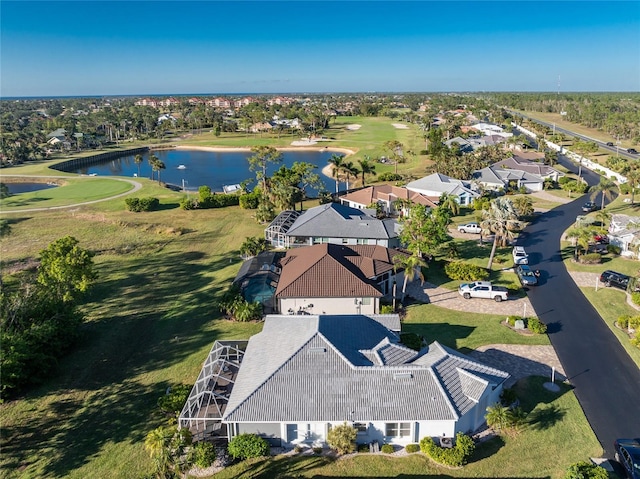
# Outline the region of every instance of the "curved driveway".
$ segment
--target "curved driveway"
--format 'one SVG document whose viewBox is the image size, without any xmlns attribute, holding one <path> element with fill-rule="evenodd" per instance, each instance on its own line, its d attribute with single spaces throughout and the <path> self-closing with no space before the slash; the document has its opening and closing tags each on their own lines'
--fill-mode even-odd
<svg viewBox="0 0 640 479">
<path fill-rule="evenodd" d="M 586 195 L 570 203 L 558 207 L 542 215 L 525 229 L 517 243 L 526 247 L 530 255 L 530 264 L 543 272 L 540 287 L 529 289 L 528 296 L 540 319 L 548 325 L 549 337 L 564 368 L 567 377 L 575 389 L 576 395 L 607 457 L 613 457 L 613 442 L 616 438 L 640 436 L 640 370 L 632 360 L 597 312 L 582 293 L 565 268 L 560 253 L 560 239 L 563 232 L 574 223 L 577 215 L 581 214 L 581 204 L 588 199 Z M 585 178 L 591 184 L 598 183 L 599 177 L 595 174 L 585 170 Z"/>
</svg>

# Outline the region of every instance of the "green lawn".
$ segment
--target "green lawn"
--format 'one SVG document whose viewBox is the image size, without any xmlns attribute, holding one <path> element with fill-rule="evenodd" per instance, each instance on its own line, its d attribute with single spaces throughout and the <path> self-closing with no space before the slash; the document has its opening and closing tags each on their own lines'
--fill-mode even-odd
<svg viewBox="0 0 640 479">
<path fill-rule="evenodd" d="M 110 179 L 91 177 L 84 178 L 73 178 L 65 181 L 63 185 L 53 188 L 18 194 L 0 200 L 0 209 L 4 212 L 18 211 L 23 209 L 56 207 L 97 200 L 125 193 L 134 187 L 131 183 Z"/>
</svg>

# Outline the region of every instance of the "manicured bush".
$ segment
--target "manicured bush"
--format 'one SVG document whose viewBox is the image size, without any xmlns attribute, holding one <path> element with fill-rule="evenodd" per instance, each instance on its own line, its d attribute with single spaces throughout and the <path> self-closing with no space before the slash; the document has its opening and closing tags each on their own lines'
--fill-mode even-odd
<svg viewBox="0 0 640 479">
<path fill-rule="evenodd" d="M 607 252 L 611 254 L 618 255 L 620 255 L 621 251 L 621 248 L 618 246 L 610 244 L 608 244 L 607 247 Z"/>
<path fill-rule="evenodd" d="M 469 281 L 479 281 L 486 280 L 489 276 L 488 271 L 482 267 L 460 261 L 450 261 L 445 266 L 445 272 L 449 278 L 456 280 Z"/>
<path fill-rule="evenodd" d="M 358 444 L 357 447 L 357 452 L 360 453 L 368 453 L 370 452 L 370 448 L 369 444 Z"/>
<path fill-rule="evenodd" d="M 564 479 L 609 479 L 609 474 L 605 469 L 593 463 L 586 461 L 581 461 L 570 466 L 565 474 Z"/>
<path fill-rule="evenodd" d="M 637 305 L 640 305 L 640 292 L 632 292 L 631 295 L 632 302 Z"/>
<path fill-rule="evenodd" d="M 251 193 L 240 195 L 239 200 L 239 204 L 242 209 L 257 209 L 259 204 L 261 193 L 255 190 Z"/>
<path fill-rule="evenodd" d="M 456 467 L 464 465 L 475 449 L 475 445 L 472 439 L 468 436 L 459 432 L 456 436 L 456 442 L 454 448 L 443 448 L 437 445 L 431 437 L 425 437 L 420 442 L 420 447 L 421 451 L 437 462 L 444 465 Z"/>
<path fill-rule="evenodd" d="M 264 439 L 254 434 L 245 433 L 234 437 L 228 444 L 228 450 L 230 455 L 235 459 L 239 459 L 243 460 L 249 458 L 260 457 L 269 455 L 270 449 L 268 442 Z"/>
<path fill-rule="evenodd" d="M 382 173 L 382 174 L 378 176 L 378 180 L 381 181 L 399 181 L 403 179 L 402 175 L 389 172 L 385 173 Z"/>
<path fill-rule="evenodd" d="M 197 209 L 197 202 L 194 200 L 190 198 L 184 197 L 180 202 L 180 208 L 184 210 L 192 210 Z"/>
<path fill-rule="evenodd" d="M 403 345 L 414 350 L 419 351 L 422 347 L 422 338 L 414 333 L 400 333 L 400 340 Z"/>
<path fill-rule="evenodd" d="M 600 264 L 602 259 L 600 253 L 595 252 L 593 253 L 588 253 L 580 256 L 579 258 L 579 262 L 583 264 Z"/>
<path fill-rule="evenodd" d="M 169 389 L 169 391 L 158 399 L 158 406 L 164 414 L 178 416 L 187 399 L 191 389 L 189 385 L 180 384 Z"/>
<path fill-rule="evenodd" d="M 394 453 L 394 449 L 392 445 L 390 444 L 383 444 L 381 448 L 381 452 L 386 454 L 390 454 Z"/>
<path fill-rule="evenodd" d="M 327 442 L 331 448 L 335 449 L 340 454 L 346 454 L 354 452 L 355 448 L 355 443 L 357 432 L 355 428 L 345 422 L 341 425 L 333 426 L 329 431 L 327 437 Z"/>
<path fill-rule="evenodd" d="M 190 452 L 190 462 L 194 464 L 198 467 L 204 469 L 210 467 L 216 459 L 216 453 L 215 448 L 212 443 L 202 442 L 197 442 L 192 448 Z"/>
<path fill-rule="evenodd" d="M 157 209 L 159 205 L 159 199 L 152 197 L 146 197 L 142 198 L 133 197 L 125 199 L 125 203 L 128 210 L 134 212 L 145 212 L 152 211 Z"/>
<path fill-rule="evenodd" d="M 380 314 L 392 314 L 394 313 L 393 306 L 391 305 L 381 305 L 380 310 Z"/>
<path fill-rule="evenodd" d="M 506 318 L 507 323 L 512 327 L 514 327 L 517 320 L 519 320 L 523 319 L 522 317 L 515 315 L 511 315 Z"/>
<path fill-rule="evenodd" d="M 420 451 L 420 446 L 417 444 L 408 444 L 405 448 L 406 452 L 412 454 L 410 453 L 415 453 Z"/>
<path fill-rule="evenodd" d="M 533 317 L 528 319 L 527 324 L 527 328 L 531 331 L 537 334 L 545 334 L 547 331 L 547 325 L 539 320 L 537 317 Z"/>
<path fill-rule="evenodd" d="M 202 209 L 221 208 L 229 206 L 235 206 L 239 204 L 240 200 L 240 196 L 233 194 L 213 194 L 205 199 L 200 201 L 197 208 Z"/>
<path fill-rule="evenodd" d="M 256 302 L 250 303 L 246 301 L 241 301 L 236 307 L 234 316 L 237 321 L 242 322 L 257 321 L 262 319 L 263 309 L 261 302 Z"/>
</svg>

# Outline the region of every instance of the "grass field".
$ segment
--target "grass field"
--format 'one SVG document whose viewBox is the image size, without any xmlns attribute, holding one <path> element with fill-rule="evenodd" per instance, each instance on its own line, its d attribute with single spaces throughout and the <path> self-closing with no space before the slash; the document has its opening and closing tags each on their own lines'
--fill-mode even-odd
<svg viewBox="0 0 640 479">
<path fill-rule="evenodd" d="M 82 306 L 86 319 L 77 348 L 60 362 L 57 373 L 47 382 L 16 399 L 0 405 L 0 476 L 12 478 L 66 477 L 137 478 L 151 470 L 151 461 L 143 448 L 144 435 L 163 421 L 156 411 L 156 401 L 170 385 L 193 383 L 214 339 L 244 339 L 258 332 L 263 325 L 232 323 L 221 318 L 212 304 L 236 273 L 241 263 L 237 248 L 247 236 L 262 236 L 263 227 L 254 221 L 250 212 L 234 207 L 217 210 L 185 211 L 177 208 L 181 196 L 147 180 L 139 179 L 144 188 L 135 196 L 155 196 L 161 199 L 161 210 L 150 213 L 131 213 L 124 210 L 124 198 L 63 210 L 8 215 L 12 233 L 0 240 L 2 273 L 14 272 L 33 262 L 41 250 L 54 240 L 71 233 L 82 246 L 94 252 L 99 281 Z M 363 456 L 337 461 L 315 457 L 284 462 L 281 458 L 238 465 L 223 472 L 219 477 L 439 477 L 560 477 L 570 463 L 601 452 L 571 390 L 550 398 L 536 382 L 524 386 L 531 408 L 540 410 L 537 422 L 517 437 L 494 440 L 481 447 L 472 464 L 460 472 L 438 468 L 420 456 L 397 458 Z M 516 342 L 549 344 L 545 336 L 523 337 L 497 324 L 498 317 L 473 317 L 427 305 L 409 307 L 406 329 L 464 350 L 487 344 Z M 418 131 L 394 129 L 390 120 L 351 117 L 334 124 L 336 142 L 372 156 L 384 154 L 376 135 L 401 141 L 416 152 L 422 141 Z M 422 158 L 414 155 L 401 167 L 418 171 L 424 167 Z M 28 165 L 31 171 L 46 171 L 46 164 Z M 363 126 L 356 132 L 343 127 L 354 122 Z M 101 178 L 91 180 L 111 185 L 121 183 Z M 382 164 L 380 172 L 394 167 Z M 59 192 L 76 184 L 73 180 Z"/>
</svg>

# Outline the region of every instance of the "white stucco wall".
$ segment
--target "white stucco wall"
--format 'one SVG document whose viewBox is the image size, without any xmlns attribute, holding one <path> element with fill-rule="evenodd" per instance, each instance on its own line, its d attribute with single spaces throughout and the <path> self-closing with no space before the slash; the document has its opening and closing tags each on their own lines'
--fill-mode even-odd
<svg viewBox="0 0 640 479">
<path fill-rule="evenodd" d="M 358 298 L 351 297 L 349 298 L 286 298 L 279 301 L 281 314 L 288 314 L 289 310 L 295 313 L 299 311 L 305 311 L 310 314 L 334 314 L 338 315 L 353 314 L 377 314 L 379 311 L 379 298 Z M 368 299 L 369 304 L 365 304 Z"/>
</svg>

